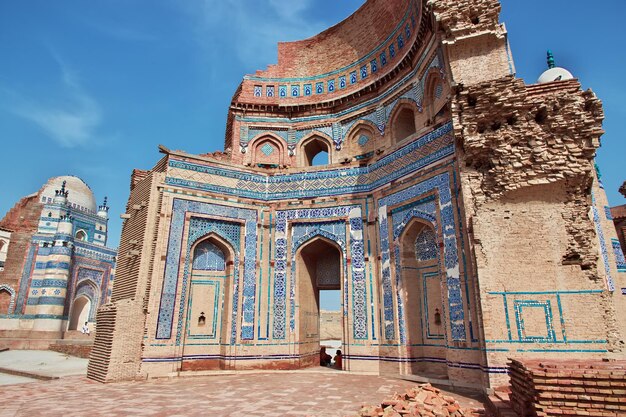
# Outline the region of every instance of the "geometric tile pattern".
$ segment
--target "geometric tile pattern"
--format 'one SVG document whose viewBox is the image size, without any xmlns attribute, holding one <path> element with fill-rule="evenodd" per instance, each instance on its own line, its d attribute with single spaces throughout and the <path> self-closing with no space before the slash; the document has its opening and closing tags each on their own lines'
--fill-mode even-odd
<svg viewBox="0 0 626 417">
<path fill-rule="evenodd" d="M 418 235 L 415 241 L 415 251 L 416 259 L 420 262 L 436 259 L 438 254 L 438 248 L 436 242 L 436 236 L 434 230 L 428 227 L 424 227 L 422 231 Z"/>
<path fill-rule="evenodd" d="M 362 167 L 340 168 L 324 171 L 268 176 L 238 171 L 220 167 L 214 167 L 173 159 L 169 163 L 171 175 L 166 178 L 166 184 L 187 188 L 267 201 L 296 198 L 307 198 L 337 195 L 349 193 L 369 192 L 453 154 L 454 150 L 454 141 L 451 122 L 442 126 L 372 164 Z"/>
<path fill-rule="evenodd" d="M 289 238 L 294 239 L 288 233 L 296 233 L 295 241 L 291 240 L 291 249 L 296 248 L 317 235 L 326 237 L 339 243 L 343 251 L 346 244 L 346 231 L 336 224 L 340 220 L 348 226 L 349 246 L 351 261 L 351 280 L 344 272 L 344 316 L 348 305 L 352 304 L 353 326 L 353 335 L 355 339 L 367 339 L 367 328 L 363 228 L 361 206 L 340 206 L 315 209 L 300 209 L 280 211 L 276 212 L 274 289 L 274 312 L 273 339 L 286 339 L 287 307 L 287 254 Z M 295 220 L 325 220 L 322 224 L 315 226 L 302 226 L 298 229 L 288 227 L 289 223 Z M 291 279 L 290 306 L 294 306 L 295 296 L 293 281 L 296 277 L 292 275 Z M 347 304 L 348 290 L 351 283 L 352 302 Z M 290 317 L 290 328 L 293 332 L 293 322 Z M 293 319 L 293 309 L 289 310 Z"/>
<path fill-rule="evenodd" d="M 245 222 L 244 241 L 244 258 L 241 336 L 244 340 L 253 339 L 255 294 L 256 290 L 257 211 L 246 209 L 186 200 L 175 198 L 173 204 L 173 208 L 168 243 L 163 285 L 160 303 L 156 335 L 156 339 L 170 339 L 174 316 L 174 307 L 177 297 L 177 291 L 180 274 L 180 257 L 183 252 L 183 237 L 186 226 L 185 217 L 188 212 Z M 208 229 L 229 242 L 238 258 L 239 245 L 242 225 L 238 222 L 230 222 L 225 220 L 192 218 L 193 226 L 189 224 L 189 236 L 186 243 L 187 260 L 193 243 L 208 233 Z M 183 323 L 183 312 L 186 304 L 187 282 L 190 272 L 190 261 L 183 266 L 183 284 L 181 288 L 178 322 L 177 326 L 176 343 L 179 344 Z M 235 258 L 234 265 L 233 317 L 237 317 L 239 301 L 238 296 L 239 274 L 237 268 L 240 262 Z M 231 338 L 236 341 L 236 323 L 232 329 Z"/>
<path fill-rule="evenodd" d="M 267 156 L 269 156 L 273 153 L 275 149 L 271 144 L 267 143 L 260 148 L 261 152 Z"/>
<path fill-rule="evenodd" d="M 599 212 L 596 206 L 595 201 L 595 197 L 592 191 L 592 206 L 593 220 L 595 225 L 596 231 L 600 245 L 606 276 L 606 282 L 607 288 L 610 292 L 614 292 L 616 288 L 615 284 L 611 275 L 611 271 L 607 246 L 604 234 L 600 220 Z"/>
<path fill-rule="evenodd" d="M 207 271 L 225 271 L 225 256 L 221 249 L 209 241 L 205 241 L 197 245 L 194 251 L 193 264 L 193 269 Z"/>
<path fill-rule="evenodd" d="M 382 198 L 378 202 L 379 233 L 382 270 L 384 325 L 385 339 L 390 340 L 395 339 L 394 318 L 390 261 L 391 261 L 389 233 L 388 207 L 393 207 L 429 192 L 435 190 L 438 196 L 437 203 L 442 225 L 436 231 L 442 234 L 444 246 L 444 264 L 446 272 L 446 284 L 448 292 L 449 316 L 452 339 L 456 341 L 462 341 L 466 339 L 458 253 L 456 233 L 450 185 L 450 175 L 447 171 L 406 189 Z M 399 336 L 404 337 L 403 332 Z"/>
</svg>

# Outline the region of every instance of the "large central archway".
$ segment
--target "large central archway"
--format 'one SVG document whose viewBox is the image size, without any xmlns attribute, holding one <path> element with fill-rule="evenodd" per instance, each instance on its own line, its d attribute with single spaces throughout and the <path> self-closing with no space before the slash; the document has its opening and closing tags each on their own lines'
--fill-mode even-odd
<svg viewBox="0 0 626 417">
<path fill-rule="evenodd" d="M 315 366 L 319 364 L 320 338 L 321 334 L 320 327 L 320 291 L 342 291 L 343 255 L 341 248 L 334 242 L 318 235 L 301 246 L 297 253 L 296 260 L 296 291 L 297 305 L 296 318 L 297 322 L 296 329 L 297 341 L 300 347 L 301 367 Z M 344 328 L 343 318 L 338 318 L 339 323 L 324 323 L 325 326 L 335 326 L 340 328 L 334 333 L 340 333 L 343 340 Z"/>
</svg>

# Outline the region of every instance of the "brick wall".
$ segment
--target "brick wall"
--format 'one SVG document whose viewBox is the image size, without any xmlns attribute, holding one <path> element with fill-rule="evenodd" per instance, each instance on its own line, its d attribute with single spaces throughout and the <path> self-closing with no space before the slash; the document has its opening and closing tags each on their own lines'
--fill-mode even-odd
<svg viewBox="0 0 626 417">
<path fill-rule="evenodd" d="M 0 222 L 0 227 L 12 230 L 11 239 L 5 263 L 4 271 L 0 271 L 0 284 L 7 284 L 13 287 L 17 291 L 22 274 L 26 257 L 28 253 L 33 235 L 36 231 L 43 206 L 39 201 L 38 195 L 31 196 L 22 198 L 6 215 Z"/>
<path fill-rule="evenodd" d="M 626 361 L 603 362 L 599 361 L 518 361 L 514 360 L 510 362 L 511 382 L 511 403 L 515 411 L 522 416 L 537 416 L 541 417 L 569 415 L 606 417 L 626 415 Z"/>
</svg>

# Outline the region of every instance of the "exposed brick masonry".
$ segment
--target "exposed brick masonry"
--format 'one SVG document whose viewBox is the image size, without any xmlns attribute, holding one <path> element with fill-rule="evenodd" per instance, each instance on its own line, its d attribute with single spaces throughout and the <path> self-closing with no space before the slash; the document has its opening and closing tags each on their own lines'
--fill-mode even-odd
<svg viewBox="0 0 626 417">
<path fill-rule="evenodd" d="M 571 361 L 563 362 L 553 361 L 547 362 L 513 360 L 510 365 L 512 389 L 511 402 L 514 409 L 521 416 L 583 415 L 592 416 L 622 416 L 626 414 L 626 361 L 607 362 Z"/>
<path fill-rule="evenodd" d="M 568 199 L 562 214 L 571 239 L 563 256 L 564 263 L 576 263 L 587 269 L 595 265 L 598 256 L 595 247 L 593 225 L 588 216 L 591 204 L 589 192 L 593 179 L 592 162 L 602 134 L 603 113 L 601 103 L 591 91 L 581 91 L 578 81 L 570 81 L 527 87 L 522 80 L 507 77 L 465 88 L 460 88 L 453 105 L 456 133 L 472 188 L 477 206 L 486 200 L 497 199 L 508 192 L 535 185 L 561 182 L 567 190 Z"/>
</svg>

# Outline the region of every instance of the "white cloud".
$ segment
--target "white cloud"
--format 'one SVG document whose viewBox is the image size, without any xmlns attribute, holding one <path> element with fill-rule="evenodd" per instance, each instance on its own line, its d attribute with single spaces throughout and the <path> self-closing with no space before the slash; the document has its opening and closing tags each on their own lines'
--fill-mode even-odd
<svg viewBox="0 0 626 417">
<path fill-rule="evenodd" d="M 102 112 L 98 103 L 82 87 L 77 76 L 59 56 L 53 53 L 61 71 L 62 88 L 60 93 L 53 97 L 47 96 L 35 99 L 18 96 L 17 105 L 12 109 L 15 114 L 34 123 L 61 146 L 70 148 L 93 143 L 97 138 L 97 132 L 102 122 Z"/>
<path fill-rule="evenodd" d="M 226 0 L 205 0 L 201 3 L 195 2 L 185 2 L 185 11 L 193 18 L 198 42 L 206 47 L 214 59 L 218 53 L 234 54 L 243 64 L 263 69 L 267 64 L 277 62 L 277 42 L 305 39 L 318 33 L 326 26 L 321 22 L 312 20 L 306 13 L 314 4 L 312 0 L 260 0 L 256 1 Z"/>
</svg>

